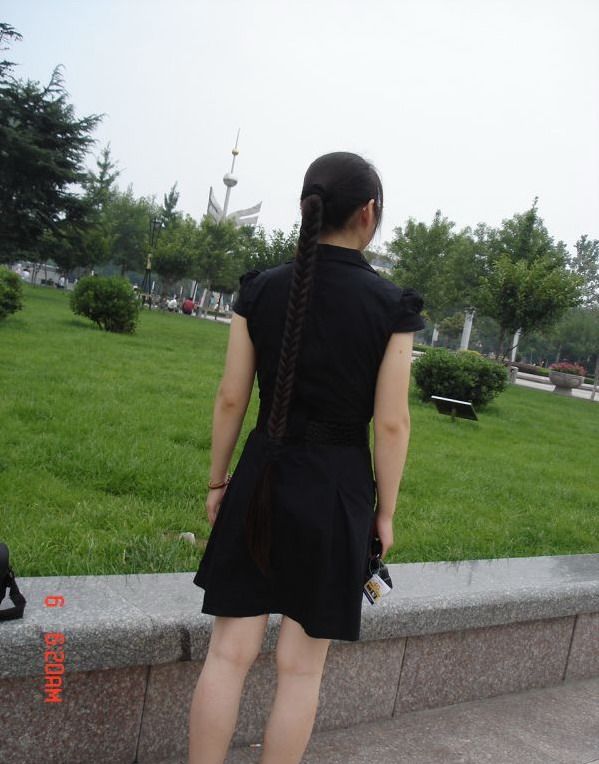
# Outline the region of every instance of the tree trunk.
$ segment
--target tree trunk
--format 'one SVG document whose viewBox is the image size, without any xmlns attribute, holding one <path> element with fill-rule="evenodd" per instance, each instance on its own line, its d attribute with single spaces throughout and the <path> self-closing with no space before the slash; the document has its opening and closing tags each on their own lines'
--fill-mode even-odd
<svg viewBox="0 0 599 764">
<path fill-rule="evenodd" d="M 33 287 L 34 286 L 36 285 L 37 278 L 41 269 L 41 267 L 38 263 L 34 263 L 32 267 L 31 274 Z"/>
<path fill-rule="evenodd" d="M 554 363 L 558 363 L 560 359 L 561 349 L 561 342 L 560 344 L 557 351 L 556 358 L 554 362 Z"/>
<path fill-rule="evenodd" d="M 595 365 L 594 376 L 594 381 L 593 388 L 591 394 L 590 400 L 594 402 L 596 392 L 599 382 L 599 353 L 598 351 Z"/>
</svg>

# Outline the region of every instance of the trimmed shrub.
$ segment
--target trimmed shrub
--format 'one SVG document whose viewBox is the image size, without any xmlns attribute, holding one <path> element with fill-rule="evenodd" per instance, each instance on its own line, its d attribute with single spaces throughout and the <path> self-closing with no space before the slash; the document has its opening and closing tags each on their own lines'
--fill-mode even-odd
<svg viewBox="0 0 599 764">
<path fill-rule="evenodd" d="M 412 367 L 415 381 L 418 387 L 421 400 L 428 401 L 434 395 L 472 402 L 474 407 L 483 408 L 496 396 L 505 389 L 508 383 L 508 372 L 502 364 L 484 357 L 475 351 L 451 351 L 444 348 L 433 348 L 413 362 Z"/>
<path fill-rule="evenodd" d="M 128 280 L 120 276 L 102 276 L 94 275 L 82 277 L 77 283 L 69 296 L 71 309 L 76 314 L 85 316 L 107 331 L 123 333 L 134 333 L 139 313 L 139 304 L 135 293 Z"/>
<path fill-rule="evenodd" d="M 0 266 L 0 320 L 5 318 L 9 315 L 23 308 L 23 289 L 21 279 L 17 273 L 4 266 Z"/>
</svg>

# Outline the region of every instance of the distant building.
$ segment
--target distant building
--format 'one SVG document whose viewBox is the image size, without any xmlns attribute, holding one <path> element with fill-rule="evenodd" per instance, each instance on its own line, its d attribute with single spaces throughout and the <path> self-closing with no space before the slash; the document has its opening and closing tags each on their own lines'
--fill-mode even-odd
<svg viewBox="0 0 599 764">
<path fill-rule="evenodd" d="M 393 260 L 388 256 L 382 253 L 377 252 L 367 251 L 366 255 L 370 265 L 378 271 L 382 272 L 386 275 L 391 275 Z"/>
</svg>

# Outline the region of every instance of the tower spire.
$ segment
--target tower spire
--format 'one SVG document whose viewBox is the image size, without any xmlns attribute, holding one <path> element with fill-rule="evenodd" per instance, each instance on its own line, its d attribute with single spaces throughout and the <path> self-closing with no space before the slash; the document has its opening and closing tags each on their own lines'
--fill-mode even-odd
<svg viewBox="0 0 599 764">
<path fill-rule="evenodd" d="M 240 129 L 238 131 L 235 146 L 232 150 L 233 159 L 232 160 L 231 171 L 223 176 L 223 181 L 226 187 L 226 193 L 223 210 L 223 218 L 226 218 L 228 211 L 229 202 L 231 189 L 237 184 L 238 180 L 233 174 L 236 157 L 239 153 L 238 143 L 239 139 Z"/>
<path fill-rule="evenodd" d="M 217 200 L 212 185 L 210 188 L 207 213 L 214 221 L 219 222 L 226 220 L 234 222 L 236 226 L 255 226 L 261 209 L 261 202 L 251 207 L 235 211 L 229 215 L 228 212 L 231 189 L 237 185 L 238 180 L 234 173 L 236 159 L 239 154 L 239 141 L 240 129 L 238 129 L 235 144 L 232 150 L 233 157 L 230 172 L 224 175 L 223 180 L 226 187 L 226 193 L 224 205 L 222 210 Z"/>
</svg>

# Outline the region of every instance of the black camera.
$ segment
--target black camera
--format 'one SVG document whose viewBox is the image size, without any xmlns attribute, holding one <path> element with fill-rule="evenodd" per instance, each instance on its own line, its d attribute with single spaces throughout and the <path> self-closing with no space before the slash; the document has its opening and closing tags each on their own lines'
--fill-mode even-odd
<svg viewBox="0 0 599 764">
<path fill-rule="evenodd" d="M 9 563 L 9 551 L 6 544 L 0 542 L 0 604 L 1 604 L 8 588 L 10 597 L 15 607 L 0 609 L 0 620 L 8 620 L 22 618 L 26 601 L 25 597 L 21 593 L 16 582 L 13 571 Z"/>
</svg>

